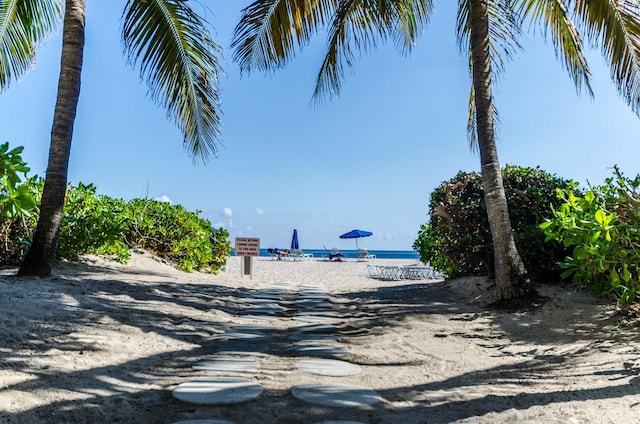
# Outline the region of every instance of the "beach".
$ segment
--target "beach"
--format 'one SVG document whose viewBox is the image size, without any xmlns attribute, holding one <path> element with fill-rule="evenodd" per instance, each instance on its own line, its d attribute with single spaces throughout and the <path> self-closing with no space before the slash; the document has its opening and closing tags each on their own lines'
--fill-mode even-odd
<svg viewBox="0 0 640 424">
<path fill-rule="evenodd" d="M 127 266 L 94 256 L 60 264 L 49 279 L 21 279 L 13 268 L 0 269 L 0 423 L 173 423 L 192 420 L 224 420 L 235 423 L 314 423 L 338 421 L 373 423 L 633 423 L 640 417 L 640 335 L 635 325 L 616 314 L 614 302 L 567 283 L 536 285 L 537 291 L 548 299 L 541 307 L 519 312 L 494 311 L 486 306 L 496 298 L 496 288 L 485 277 L 388 281 L 370 277 L 367 265 L 407 266 L 416 260 L 386 259 L 329 261 L 318 258 L 295 261 L 279 261 L 266 257 L 253 258 L 253 275 L 241 275 L 240 257 L 230 257 L 226 270 L 217 275 L 180 272 L 147 252 L 135 251 Z M 338 359 L 359 366 L 357 375 L 327 376 L 304 372 L 295 364 L 313 356 L 291 348 L 295 344 L 289 337 L 302 323 L 294 318 L 302 307 L 291 300 L 302 292 L 326 290 L 335 338 L 326 343 L 342 352 Z M 257 398 L 225 405 L 198 405 L 176 399 L 172 393 L 177 387 L 196 378 L 211 376 L 210 372 L 192 368 L 194 364 L 220 354 L 244 356 L 260 363 L 256 370 L 222 374 L 246 378 L 264 388 Z M 322 405 L 303 401 L 292 394 L 294 388 L 312 383 L 342 384 L 365 388 L 378 394 L 375 403 L 351 407 Z M 266 318 L 255 306 L 256 299 L 265 299 L 268 287 L 283 291 L 279 303 L 282 313 Z M 230 343 L 229 336 L 240 328 L 266 328 L 268 323 L 272 338 L 259 341 Z"/>
</svg>

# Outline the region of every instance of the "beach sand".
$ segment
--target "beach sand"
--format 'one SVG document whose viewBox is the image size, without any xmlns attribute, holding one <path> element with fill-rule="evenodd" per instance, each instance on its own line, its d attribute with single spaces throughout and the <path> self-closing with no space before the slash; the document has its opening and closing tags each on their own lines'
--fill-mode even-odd
<svg viewBox="0 0 640 424">
<path fill-rule="evenodd" d="M 383 281 L 369 277 L 367 264 L 409 265 L 410 260 L 386 260 L 330 262 L 317 259 L 293 262 L 254 257 L 254 277 L 240 276 L 240 258 L 230 258 L 227 270 L 217 275 L 179 272 L 146 252 L 135 252 L 129 265 L 116 264 L 97 257 L 86 257 L 79 263 L 64 263 L 47 279 L 18 279 L 13 268 L 0 270 L 0 423 L 172 423 L 185 420 L 222 419 L 237 423 L 316 423 L 332 419 L 374 423 L 631 423 L 640 421 L 640 335 L 634 326 L 619 326 L 612 300 L 598 297 L 571 285 L 543 285 L 536 288 L 549 300 L 537 310 L 515 313 L 489 311 L 485 305 L 495 299 L 495 290 L 486 279 Z M 276 283 L 295 290 L 301 287 L 327 287 L 338 320 L 336 345 L 354 352 L 339 359 L 360 365 L 360 374 L 339 377 L 314 375 L 295 368 L 296 361 L 307 358 L 290 350 L 282 337 L 258 343 L 260 369 L 242 375 L 265 387 L 260 397 L 241 403 L 222 406 L 197 406 L 174 399 L 171 392 L 177 385 L 208 374 L 191 366 L 219 351 L 225 342 L 219 337 L 236 323 L 247 323 L 245 306 Z M 377 404 L 355 407 L 332 407 L 306 403 L 292 396 L 292 388 L 301 384 L 328 382 L 345 383 L 375 390 L 382 399 Z M 283 334 L 298 323 L 290 315 L 271 322 Z"/>
</svg>

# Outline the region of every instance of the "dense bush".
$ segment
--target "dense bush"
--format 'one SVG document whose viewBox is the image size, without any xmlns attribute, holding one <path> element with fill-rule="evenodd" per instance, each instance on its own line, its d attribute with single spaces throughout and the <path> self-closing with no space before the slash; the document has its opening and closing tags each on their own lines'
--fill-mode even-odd
<svg viewBox="0 0 640 424">
<path fill-rule="evenodd" d="M 479 173 L 459 172 L 453 179 L 444 182 L 432 192 L 429 204 L 430 221 L 422 226 L 413 247 L 418 251 L 423 261 L 428 262 L 439 271 L 452 277 L 464 275 L 492 275 L 494 266 L 493 248 L 484 199 L 481 177 Z M 556 195 L 557 187 L 573 191 L 577 185 L 571 181 L 564 180 L 539 169 L 508 166 L 502 172 L 514 236 L 518 249 L 531 278 L 538 281 L 555 281 L 559 279 L 560 270 L 557 263 L 565 257 L 567 250 L 559 243 L 545 243 L 545 236 L 539 225 L 549 213 L 550 207 L 560 203 Z"/>
<path fill-rule="evenodd" d="M 559 241 L 572 250 L 571 254 L 560 264 L 565 270 L 563 277 L 573 276 L 574 281 L 585 285 L 594 292 L 614 295 L 621 305 L 629 304 L 637 300 L 640 289 L 640 197 L 638 191 L 640 184 L 640 174 L 633 179 L 626 178 L 615 166 L 615 178 L 608 178 L 605 185 L 593 187 L 581 196 L 566 190 L 558 190 L 558 197 L 564 203 L 552 210 L 552 218 L 541 225 L 544 230 L 548 240 Z"/>
<path fill-rule="evenodd" d="M 217 270 L 225 264 L 231 250 L 231 243 L 229 239 L 229 233 L 223 229 L 217 230 L 213 229 L 209 221 L 199 217 L 200 211 L 193 213 L 188 212 L 180 205 L 174 206 L 164 202 L 146 200 L 142 199 L 134 199 L 129 204 L 130 208 L 128 214 L 129 223 L 128 242 L 132 247 L 142 248 L 153 252 L 171 261 L 181 269 L 187 271 L 210 269 Z"/>
<path fill-rule="evenodd" d="M 69 185 L 66 194 L 57 252 L 59 258 L 74 259 L 83 254 L 96 254 L 107 255 L 122 262 L 128 261 L 130 248 L 142 248 L 166 259 L 176 267 L 187 272 L 196 271 L 216 272 L 227 262 L 231 249 L 229 234 L 225 229 L 214 229 L 209 221 L 199 217 L 200 211 L 190 212 L 181 206 L 144 199 L 135 199 L 128 202 L 97 194 L 94 185 L 80 184 L 76 187 Z M 22 183 L 19 175 L 25 174 L 30 170 L 20 157 L 21 147 L 10 151 L 7 144 L 1 144 L 0 149 L 0 265 L 18 265 L 25 254 L 36 226 L 38 210 L 35 206 L 41 197 L 43 180 L 34 177 Z"/>
<path fill-rule="evenodd" d="M 14 263 L 20 259 L 24 254 L 36 222 L 34 212 L 37 212 L 36 205 L 39 198 L 36 179 L 27 177 L 29 169 L 21 156 L 24 147 L 19 147 L 9 150 L 9 143 L 2 143 L 0 147 L 0 265 Z M 23 183 L 21 176 L 26 179 Z"/>
</svg>

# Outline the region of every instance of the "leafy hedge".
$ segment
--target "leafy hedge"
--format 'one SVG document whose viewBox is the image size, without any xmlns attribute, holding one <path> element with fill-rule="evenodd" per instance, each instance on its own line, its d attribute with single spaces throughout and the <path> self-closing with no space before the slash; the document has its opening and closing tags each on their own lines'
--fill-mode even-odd
<svg viewBox="0 0 640 424">
<path fill-rule="evenodd" d="M 451 277 L 466 275 L 492 275 L 494 267 L 493 248 L 484 199 L 481 177 L 479 173 L 459 172 L 453 179 L 444 182 L 432 192 L 429 204 L 430 221 L 422 226 L 413 247 L 419 252 L 422 261 L 428 262 L 436 269 Z M 555 176 L 536 168 L 508 166 L 503 169 L 503 178 L 514 236 L 518 249 L 531 278 L 540 281 L 557 281 L 561 272 L 557 263 L 566 256 L 567 249 L 560 243 L 545 243 L 545 236 L 539 225 L 548 214 L 551 206 L 558 206 L 560 202 L 556 195 L 556 188 L 562 188 L 570 191 L 576 189 L 576 183 Z"/>
<path fill-rule="evenodd" d="M 76 187 L 69 185 L 66 195 L 57 253 L 58 258 L 74 259 L 83 254 L 96 254 L 107 255 L 121 262 L 128 262 L 131 248 L 142 248 L 166 259 L 179 269 L 189 272 L 194 271 L 215 272 L 225 265 L 232 249 L 228 231 L 224 229 L 214 229 L 209 221 L 200 217 L 200 211 L 190 212 L 181 206 L 145 199 L 134 199 L 128 202 L 97 194 L 95 186 L 80 184 Z M 37 223 L 38 211 L 36 205 L 41 196 L 43 181 L 37 178 L 27 178 L 28 168 L 20 156 L 22 148 L 8 150 L 8 143 L 0 145 L 0 239 L 0 265 L 18 265 L 25 255 Z M 23 184 L 20 174 L 27 180 Z"/>
<path fill-rule="evenodd" d="M 627 305 L 637 301 L 640 290 L 640 174 L 633 179 L 626 178 L 616 166 L 614 170 L 615 178 L 609 178 L 604 185 L 593 187 L 581 196 L 566 190 L 558 190 L 558 197 L 563 203 L 552 210 L 552 217 L 541 225 L 548 240 L 561 242 L 572 251 L 561 263 L 563 270 L 562 278 L 573 277 L 573 281 L 583 284 L 594 292 L 613 295 L 617 298 L 620 305 Z"/>
</svg>

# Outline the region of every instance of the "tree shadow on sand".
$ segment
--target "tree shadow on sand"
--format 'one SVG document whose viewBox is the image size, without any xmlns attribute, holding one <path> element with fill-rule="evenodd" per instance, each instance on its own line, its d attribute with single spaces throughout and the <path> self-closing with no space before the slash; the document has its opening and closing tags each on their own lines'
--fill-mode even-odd
<svg viewBox="0 0 640 424">
<path fill-rule="evenodd" d="M 442 423 L 566 402 L 592 400 L 611 400 L 640 394 L 639 367 L 631 360 L 607 365 L 601 370 L 581 365 L 580 358 L 588 353 L 585 347 L 606 349 L 610 345 L 606 317 L 588 300 L 575 300 L 575 320 L 555 323 L 548 314 L 567 305 L 552 301 L 541 310 L 525 314 L 511 314 L 486 311 L 483 306 L 464 302 L 442 282 L 408 284 L 339 294 L 331 299 L 340 324 L 335 326 L 339 340 L 346 344 L 367 340 L 405 325 L 408 316 L 426 320 L 432 315 L 444 316 L 452 321 L 490 320 L 493 331 L 456 332 L 445 329 L 434 337 L 458 337 L 506 357 L 503 365 L 418 384 L 399 384 L 377 391 L 384 401 L 370 406 L 358 408 L 332 408 L 306 404 L 292 397 L 289 390 L 267 389 L 259 398 L 242 404 L 221 406 L 192 406 L 171 398 L 171 387 L 200 375 L 191 368 L 192 364 L 228 347 L 251 349 L 251 345 L 221 340 L 216 336 L 232 329 L 233 318 L 241 316 L 253 299 L 266 297 L 264 290 L 163 280 L 161 275 L 156 281 L 124 281 L 119 279 L 91 280 L 92 271 L 73 280 L 60 275 L 53 283 L 0 279 L 6 296 L 15 296 L 4 301 L 5 314 L 0 319 L 0 376 L 5 369 L 19 373 L 15 380 L 3 382 L 0 393 L 15 392 L 33 398 L 33 407 L 13 413 L 0 409 L 0 421 L 8 423 L 89 423 L 108 422 L 131 423 L 168 423 L 188 418 L 215 418 L 243 422 L 277 423 L 289 417 L 305 422 L 342 419 L 376 423 Z M 167 338 L 167 350 L 100 366 L 84 367 L 78 358 L 101 350 L 101 344 L 78 335 L 90 334 L 93 327 L 108 327 L 117 332 L 122 326 L 147 334 L 156 334 Z M 275 330 L 267 355 L 286 357 L 292 353 L 287 348 L 289 330 Z M 397 357 L 390 361 L 368 361 L 355 355 L 351 358 L 353 362 L 372 367 L 421 366 L 417 359 Z M 75 360 L 79 367 L 56 371 L 39 365 L 43 356 L 59 361 Z M 573 390 L 569 382 L 580 378 L 597 378 L 602 386 Z M 292 317 L 297 311 L 294 301 L 283 295 L 281 318 Z M 546 348 L 529 351 L 517 350 L 533 342 L 544 344 Z M 637 335 L 617 335 L 619 340 L 638 342 Z M 563 374 L 568 385 L 550 380 L 549 376 Z M 38 284 L 38 290 L 22 290 L 21 284 Z M 544 331 L 525 331 L 533 325 L 544 325 Z M 579 347 L 564 351 L 558 348 L 578 343 Z M 54 395 L 46 400 L 40 393 L 43 389 Z M 169 348 L 172 341 L 181 348 Z"/>
</svg>

